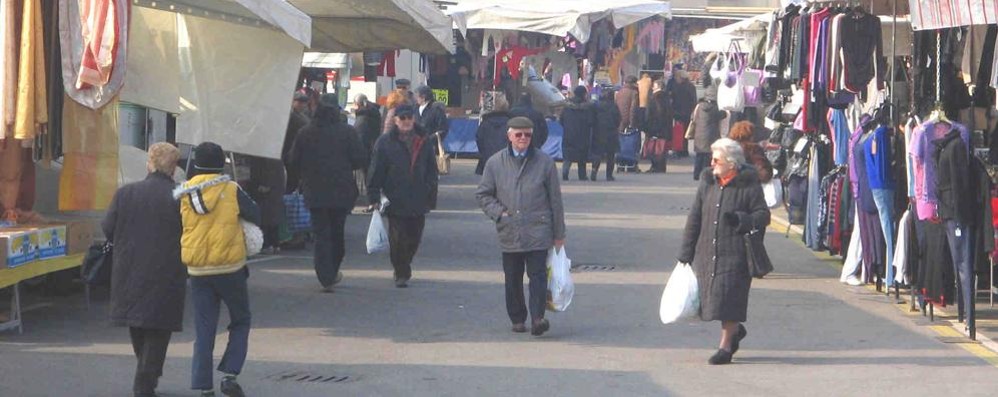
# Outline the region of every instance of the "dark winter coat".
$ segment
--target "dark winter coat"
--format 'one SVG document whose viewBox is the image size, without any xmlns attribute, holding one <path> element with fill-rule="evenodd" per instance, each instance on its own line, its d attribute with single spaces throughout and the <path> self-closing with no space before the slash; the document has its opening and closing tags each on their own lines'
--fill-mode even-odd
<svg viewBox="0 0 998 397">
<path fill-rule="evenodd" d="M 751 285 L 743 235 L 753 229 L 762 230 L 770 223 L 770 214 L 758 176 L 754 168 L 750 166 L 743 166 L 736 177 L 725 187 L 721 186 L 710 169 L 704 170 L 694 203 L 686 223 L 680 255 L 677 259 L 684 263 L 691 263 L 698 280 L 701 306 L 700 318 L 705 321 L 746 321 L 749 290 Z"/>
<path fill-rule="evenodd" d="M 284 222 L 285 212 L 283 197 L 285 193 L 286 179 L 284 164 L 279 160 L 255 157 L 250 159 L 250 168 L 251 180 L 244 184 L 244 188 L 250 196 L 259 206 L 261 214 L 261 226 L 278 226 Z"/>
<path fill-rule="evenodd" d="M 721 121 L 726 117 L 726 113 L 718 108 L 716 101 L 705 101 L 700 102 L 696 108 L 691 122 L 694 123 L 694 148 L 696 153 L 711 153 L 710 147 L 716 140 L 720 138 L 720 131 Z"/>
<path fill-rule="evenodd" d="M 367 163 L 367 153 L 353 127 L 341 121 L 329 124 L 323 124 L 317 118 L 301 131 L 295 142 L 290 159 L 290 168 L 301 173 L 303 194 L 307 205 L 311 208 L 353 209 L 359 192 L 353 171 L 363 168 Z"/>
<path fill-rule="evenodd" d="M 563 110 L 559 121 L 563 127 L 564 133 L 562 144 L 563 161 L 589 161 L 590 151 L 594 130 L 596 126 L 596 112 L 594 104 L 584 99 L 574 98 Z"/>
<path fill-rule="evenodd" d="M 286 131 L 285 138 L 282 148 L 282 152 L 281 159 L 287 167 L 289 163 L 291 149 L 300 130 L 310 123 L 310 118 L 302 113 L 292 110 L 290 116 L 288 126 Z M 296 170 L 287 169 L 286 180 L 286 185 L 285 192 L 291 192 L 297 190 L 300 184 L 300 176 Z"/>
<path fill-rule="evenodd" d="M 413 151 L 409 150 L 404 142 L 400 140 L 398 127 L 393 128 L 389 133 L 380 137 L 376 144 L 368 175 L 368 197 L 370 203 L 378 203 L 383 193 L 390 202 L 384 213 L 391 216 L 412 217 L 425 215 L 436 206 L 436 198 L 438 182 L 438 173 L 436 160 L 433 149 L 433 140 L 417 125 L 413 133 Z"/>
<path fill-rule="evenodd" d="M 621 117 L 618 107 L 612 100 L 600 100 L 596 106 L 597 120 L 593 138 L 591 152 L 593 156 L 601 157 L 607 154 L 615 154 L 620 151 L 619 139 L 618 134 Z"/>
<path fill-rule="evenodd" d="M 478 161 L 476 168 L 476 174 L 482 175 L 486 163 L 491 156 L 505 148 L 509 143 L 507 135 L 508 128 L 507 124 L 509 119 L 513 117 L 510 113 L 502 111 L 495 111 L 481 116 L 480 123 L 476 132 L 476 142 L 479 154 Z"/>
<path fill-rule="evenodd" d="M 448 122 L 445 107 L 443 103 L 434 101 L 428 103 L 423 111 L 418 113 L 415 117 L 417 123 L 421 126 L 424 131 L 431 135 L 442 131 L 441 137 L 445 139 L 448 132 Z M 415 109 L 419 110 L 418 104 Z"/>
<path fill-rule="evenodd" d="M 754 142 L 739 142 L 743 150 L 744 156 L 748 164 L 754 166 L 759 176 L 761 183 L 767 183 L 771 181 L 773 177 L 773 166 L 760 145 Z"/>
<path fill-rule="evenodd" d="M 681 82 L 677 80 L 671 85 L 670 96 L 674 118 L 677 121 L 685 123 L 689 122 L 697 102 L 696 86 L 690 81 Z"/>
<path fill-rule="evenodd" d="M 499 239 L 500 247 L 503 252 L 519 252 L 542 251 L 551 248 L 555 240 L 564 240 L 566 232 L 561 190 L 556 164 L 547 154 L 535 148 L 528 149 L 527 156 L 517 159 L 508 145 L 506 149 L 494 155 L 488 160 L 484 174 L 476 192 L 476 197 L 481 208 L 495 223 Z"/>
<path fill-rule="evenodd" d="M 106 238 L 114 244 L 111 289 L 110 319 L 113 325 L 157 329 L 178 332 L 182 329 L 187 271 L 181 260 L 181 246 L 182 224 L 179 201 L 174 200 L 172 193 L 176 185 L 172 178 L 162 173 L 151 173 L 145 180 L 123 186 L 116 193 L 102 223 L 102 228 Z"/>
<path fill-rule="evenodd" d="M 542 113 L 533 108 L 531 97 L 523 97 L 510 111 L 510 117 L 526 117 L 530 119 L 534 125 L 531 143 L 532 147 L 542 149 L 549 136 L 549 130 L 546 119 Z"/>
<path fill-rule="evenodd" d="M 977 204 L 977 194 L 972 183 L 973 177 L 970 171 L 970 163 L 971 159 L 967 144 L 962 138 L 959 130 L 955 129 L 942 138 L 934 141 L 933 159 L 936 163 L 936 194 L 938 198 L 938 216 L 944 220 L 954 220 L 966 225 L 976 224 L 981 212 L 980 208 Z"/>
<path fill-rule="evenodd" d="M 652 94 L 649 102 L 648 115 L 645 131 L 649 136 L 671 140 L 673 128 L 673 117 L 669 95 L 664 91 L 659 91 Z"/>
<path fill-rule="evenodd" d="M 358 108 L 355 112 L 355 120 L 354 127 L 360 137 L 361 141 L 366 149 L 369 156 L 377 139 L 381 134 L 383 124 L 380 106 L 370 102 L 366 107 Z"/>
</svg>

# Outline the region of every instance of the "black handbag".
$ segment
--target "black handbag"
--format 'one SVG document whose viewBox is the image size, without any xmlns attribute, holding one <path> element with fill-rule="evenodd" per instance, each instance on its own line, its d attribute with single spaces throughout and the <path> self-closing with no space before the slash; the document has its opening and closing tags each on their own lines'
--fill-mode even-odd
<svg viewBox="0 0 998 397">
<path fill-rule="evenodd" d="M 762 278 L 774 270 L 772 264 L 765 247 L 763 239 L 764 237 L 760 230 L 753 230 L 748 233 L 743 235 L 745 241 L 749 272 L 752 277 L 757 278 Z"/>
<path fill-rule="evenodd" d="M 81 266 L 81 278 L 85 284 L 93 286 L 108 286 L 111 282 L 111 275 L 113 259 L 113 243 L 109 242 L 95 243 L 90 246 Z"/>
</svg>

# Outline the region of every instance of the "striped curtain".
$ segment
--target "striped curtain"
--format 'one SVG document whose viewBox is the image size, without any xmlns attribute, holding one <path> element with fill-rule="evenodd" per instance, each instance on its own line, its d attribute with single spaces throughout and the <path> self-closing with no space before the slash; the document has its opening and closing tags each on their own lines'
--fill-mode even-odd
<svg viewBox="0 0 998 397">
<path fill-rule="evenodd" d="M 923 30 L 947 28 L 962 26 L 994 24 L 998 23 L 998 1 L 994 0 L 909 0 L 913 30 Z"/>
</svg>

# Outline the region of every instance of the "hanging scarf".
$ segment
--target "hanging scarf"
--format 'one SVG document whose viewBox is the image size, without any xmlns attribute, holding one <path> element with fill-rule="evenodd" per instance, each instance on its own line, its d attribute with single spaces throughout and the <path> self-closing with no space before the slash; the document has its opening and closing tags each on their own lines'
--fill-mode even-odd
<svg viewBox="0 0 998 397">
<path fill-rule="evenodd" d="M 17 87 L 16 110 L 14 130 L 14 138 L 21 140 L 30 140 L 34 138 L 44 124 L 48 123 L 47 101 L 42 16 L 42 11 L 38 0 L 29 0 L 24 3 L 19 60 Z"/>
<path fill-rule="evenodd" d="M 118 47 L 119 27 L 117 22 L 115 0 L 79 0 L 83 43 L 83 57 L 76 85 L 77 90 L 92 87 L 102 87 L 108 83 L 113 69 L 116 51 Z"/>
</svg>

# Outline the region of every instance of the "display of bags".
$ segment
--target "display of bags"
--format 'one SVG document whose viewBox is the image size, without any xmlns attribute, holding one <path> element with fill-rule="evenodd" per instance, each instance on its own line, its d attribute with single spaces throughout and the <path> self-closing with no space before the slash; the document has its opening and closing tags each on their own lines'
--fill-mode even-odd
<svg viewBox="0 0 998 397">
<path fill-rule="evenodd" d="M 85 284 L 93 286 L 105 286 L 110 285 L 113 260 L 113 243 L 109 241 L 101 243 L 95 243 L 90 246 L 83 260 L 81 267 L 81 278 Z"/>
<path fill-rule="evenodd" d="M 376 209 L 373 212 L 367 236 L 366 243 L 367 253 L 370 254 L 387 250 L 389 246 L 389 242 L 387 230 L 380 210 Z"/>
<path fill-rule="evenodd" d="M 699 288 L 696 276 L 690 264 L 677 263 L 666 284 L 660 303 L 660 318 L 663 324 L 669 324 L 681 321 L 692 320 L 698 317 L 700 308 Z"/>
<path fill-rule="evenodd" d="M 553 247 L 548 251 L 547 261 L 548 277 L 548 286 L 547 309 L 552 311 L 561 312 L 566 310 L 571 303 L 574 295 L 574 284 L 572 280 L 570 272 L 571 268 L 571 260 L 568 258 L 564 246 L 560 250 Z"/>
<path fill-rule="evenodd" d="M 745 91 L 744 86 L 741 80 L 738 76 L 742 70 L 742 66 L 740 66 L 733 72 L 733 75 L 723 81 L 718 87 L 717 102 L 720 109 L 735 112 L 742 112 L 746 104 Z M 732 53 L 730 62 L 737 62 L 737 57 Z"/>
<path fill-rule="evenodd" d="M 759 230 L 753 230 L 743 236 L 745 242 L 750 276 L 757 278 L 761 278 L 773 271 L 773 266 L 765 247 L 763 239 L 765 235 Z"/>
<path fill-rule="evenodd" d="M 264 239 L 262 230 L 256 225 L 240 218 L 240 223 L 243 231 L 247 257 L 258 254 L 262 251 Z"/>
<path fill-rule="evenodd" d="M 284 195 L 283 199 L 285 206 L 285 212 L 288 228 L 291 233 L 306 232 L 311 230 L 311 215 L 310 210 L 307 206 L 303 195 L 298 190 L 289 194 Z"/>
<path fill-rule="evenodd" d="M 442 143 L 443 139 L 440 131 L 435 133 L 437 145 L 438 146 L 437 159 L 438 174 L 443 175 L 449 174 L 451 167 L 451 160 L 445 151 Z"/>
</svg>

